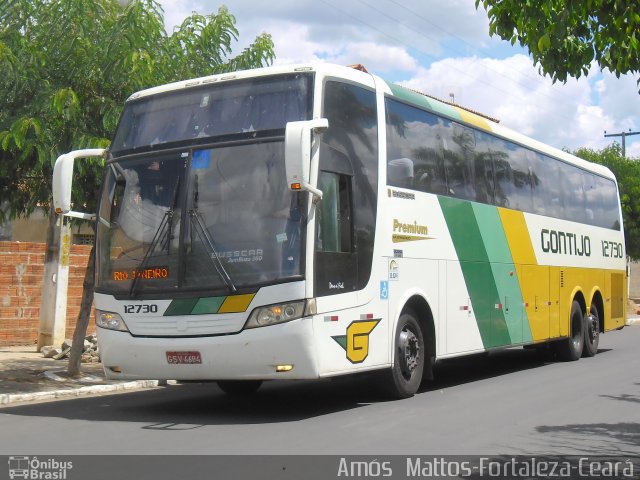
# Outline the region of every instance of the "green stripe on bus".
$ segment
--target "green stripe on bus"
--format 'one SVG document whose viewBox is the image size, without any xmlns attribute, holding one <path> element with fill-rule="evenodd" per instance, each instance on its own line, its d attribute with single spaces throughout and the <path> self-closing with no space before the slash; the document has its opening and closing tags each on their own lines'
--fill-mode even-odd
<svg viewBox="0 0 640 480">
<path fill-rule="evenodd" d="M 458 109 L 442 102 L 428 97 L 422 94 L 398 85 L 388 83 L 389 86 L 394 96 L 398 98 L 427 109 L 430 111 L 446 116 L 452 119 L 462 121 L 462 117 Z"/>
<path fill-rule="evenodd" d="M 459 260 L 482 340 L 485 348 L 512 344 L 508 327 L 501 306 L 500 296 L 492 268 L 489 262 L 489 257 L 478 222 L 471 202 L 445 197 L 439 197 L 439 201 Z M 492 228 L 502 230 L 501 223 L 497 222 Z M 484 225 L 483 228 L 491 228 L 491 225 Z"/>
<path fill-rule="evenodd" d="M 222 303 L 227 299 L 226 295 L 221 297 L 207 297 L 199 298 L 177 299 L 172 300 L 169 306 L 163 316 L 187 315 L 210 314 L 214 314 L 218 312 Z"/>
<path fill-rule="evenodd" d="M 163 316 L 188 315 L 194 315 L 245 312 L 256 293 L 250 294 L 246 294 L 227 296 L 205 297 L 198 298 L 176 299 L 172 300 L 166 311 L 164 312 Z"/>
<path fill-rule="evenodd" d="M 200 298 L 196 304 L 190 314 L 211 314 L 219 312 L 220 307 L 227 297 L 223 296 L 221 297 L 210 297 Z"/>
<path fill-rule="evenodd" d="M 516 344 L 532 340 L 531 332 L 520 286 L 519 279 L 499 213 L 496 207 L 477 203 L 471 203 L 474 213 L 486 251 L 498 292 L 499 302 L 502 306 L 502 311 L 512 344 Z"/>
</svg>

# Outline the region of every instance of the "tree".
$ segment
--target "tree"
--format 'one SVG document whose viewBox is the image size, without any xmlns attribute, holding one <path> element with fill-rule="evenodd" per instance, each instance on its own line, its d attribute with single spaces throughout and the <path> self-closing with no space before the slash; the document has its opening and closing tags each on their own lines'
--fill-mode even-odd
<svg viewBox="0 0 640 480">
<path fill-rule="evenodd" d="M 223 6 L 213 15 L 190 15 L 170 35 L 165 32 L 162 9 L 155 0 L 132 0 L 124 7 L 116 0 L 3 0 L 0 7 L 0 105 L 0 205 L 6 204 L 5 213 L 0 209 L 0 221 L 30 214 L 38 206 L 50 207 L 52 166 L 60 154 L 76 149 L 107 147 L 115 130 L 124 100 L 137 90 L 169 82 L 211 74 L 264 66 L 275 58 L 271 37 L 267 34 L 259 35 L 251 45 L 237 55 L 232 55 L 232 47 L 239 37 L 234 16 Z M 94 211 L 102 164 L 95 162 L 76 162 L 72 201 L 86 211 Z M 89 311 L 92 298 L 92 281 L 88 295 Z M 76 359 L 72 357 L 69 368 L 71 372 Z"/>
<path fill-rule="evenodd" d="M 593 60 L 603 69 L 607 69 L 617 76 L 627 73 L 638 73 L 640 69 L 640 2 L 613 0 L 585 0 L 581 1 L 561 0 L 476 0 L 476 8 L 482 3 L 489 16 L 491 36 L 496 34 L 505 40 L 527 47 L 535 63 L 540 65 L 540 69 L 554 80 L 566 81 L 568 76 L 579 78 L 582 74 L 587 75 Z"/>
<path fill-rule="evenodd" d="M 623 217 L 627 255 L 635 259 L 640 259 L 640 158 L 630 159 L 622 156 L 621 147 L 617 142 L 599 151 L 585 148 L 580 148 L 572 153 L 577 156 L 586 160 L 606 166 L 615 174 L 618 182 Z"/>
</svg>

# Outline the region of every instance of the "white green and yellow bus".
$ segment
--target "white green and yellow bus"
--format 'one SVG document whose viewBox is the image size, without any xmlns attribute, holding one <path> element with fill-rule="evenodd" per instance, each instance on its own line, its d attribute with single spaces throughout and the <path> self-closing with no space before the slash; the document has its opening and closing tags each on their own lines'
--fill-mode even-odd
<svg viewBox="0 0 640 480">
<path fill-rule="evenodd" d="M 59 158 L 54 175 L 54 201 L 58 212 L 71 215 L 70 186 L 74 158 L 101 155 L 107 162 L 97 216 L 95 309 L 101 359 L 109 379 L 215 380 L 228 393 L 252 393 L 266 380 L 311 379 L 374 371 L 395 397 L 413 396 L 438 360 L 515 346 L 550 346 L 561 360 L 596 355 L 600 334 L 625 325 L 626 267 L 623 226 L 616 180 L 610 171 L 514 132 L 481 115 L 392 84 L 362 70 L 323 63 L 236 72 L 165 85 L 136 93 L 128 99 L 110 149 L 72 152 Z"/>
</svg>

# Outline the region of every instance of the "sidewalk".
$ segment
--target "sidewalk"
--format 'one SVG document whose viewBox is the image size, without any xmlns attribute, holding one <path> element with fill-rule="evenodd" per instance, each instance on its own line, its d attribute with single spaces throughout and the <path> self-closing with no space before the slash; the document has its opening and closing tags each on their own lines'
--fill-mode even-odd
<svg viewBox="0 0 640 480">
<path fill-rule="evenodd" d="M 159 386 L 157 380 L 129 381 L 107 380 L 104 375 L 101 364 L 81 364 L 81 377 L 77 379 L 67 378 L 66 373 L 68 360 L 56 360 L 43 357 L 41 353 L 37 353 L 35 346 L 10 346 L 0 348 L 0 406 L 16 403 L 49 400 L 95 394 L 155 387 Z"/>
<path fill-rule="evenodd" d="M 10 404 L 37 401 L 42 401 L 132 390 L 158 387 L 160 383 L 156 380 L 129 381 L 107 380 L 104 375 L 101 364 L 81 364 L 81 377 L 77 379 L 71 379 L 66 376 L 67 360 L 58 360 L 43 358 L 42 354 L 35 351 L 35 346 L 11 346 L 9 347 L 0 347 L 0 407 Z M 626 326 L 640 326 L 640 316 L 627 318 Z"/>
</svg>

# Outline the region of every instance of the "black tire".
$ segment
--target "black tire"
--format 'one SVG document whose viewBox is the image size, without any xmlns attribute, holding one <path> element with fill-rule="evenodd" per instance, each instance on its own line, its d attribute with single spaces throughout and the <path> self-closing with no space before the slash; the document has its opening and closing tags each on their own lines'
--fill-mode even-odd
<svg viewBox="0 0 640 480">
<path fill-rule="evenodd" d="M 579 303 L 574 300 L 571 311 L 570 320 L 570 330 L 568 338 L 558 342 L 556 350 L 559 359 L 563 361 L 573 361 L 577 360 L 581 357 L 584 345 L 585 336 L 584 329 L 585 324 L 582 309 Z"/>
<path fill-rule="evenodd" d="M 394 338 L 394 354 L 392 369 L 386 372 L 385 391 L 392 397 L 397 399 L 408 398 L 414 395 L 418 390 L 422 380 L 425 363 L 426 350 L 422 331 L 415 315 L 412 311 L 408 310 L 400 315 Z"/>
<path fill-rule="evenodd" d="M 590 315 L 584 317 L 584 345 L 582 353 L 582 357 L 592 357 L 597 354 L 600 334 L 600 316 L 596 306 L 592 303 L 590 310 Z"/>
<path fill-rule="evenodd" d="M 263 382 L 260 380 L 227 380 L 223 381 L 216 381 L 220 389 L 227 394 L 235 396 L 244 396 L 254 394 L 259 389 Z"/>
</svg>

